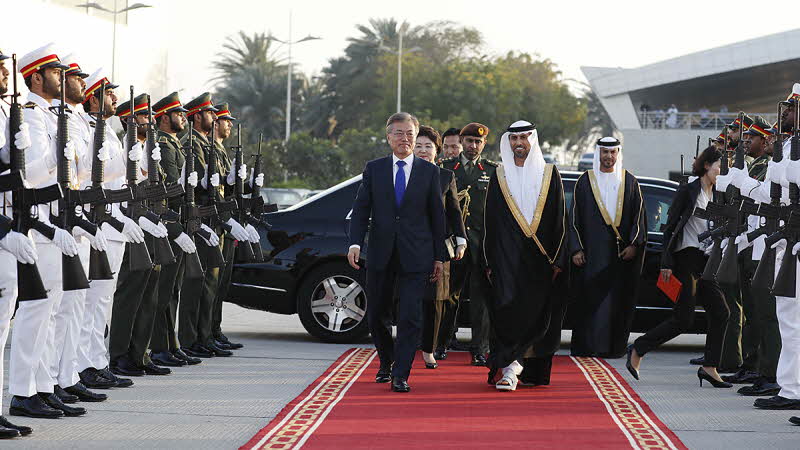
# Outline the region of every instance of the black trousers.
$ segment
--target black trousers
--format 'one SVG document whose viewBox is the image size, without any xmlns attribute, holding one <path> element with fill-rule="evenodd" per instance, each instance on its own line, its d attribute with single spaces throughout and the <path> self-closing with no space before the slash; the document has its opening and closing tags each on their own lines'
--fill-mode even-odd
<svg viewBox="0 0 800 450">
<path fill-rule="evenodd" d="M 423 299 L 428 288 L 430 272 L 404 272 L 395 254 L 386 267 L 379 270 L 367 270 L 368 326 L 382 366 L 387 367 L 393 363 L 391 376 L 401 378 L 408 378 L 415 355 L 421 332 L 423 319 Z M 397 321 L 397 340 L 393 341 L 391 327 L 395 287 L 399 298 Z"/>
<path fill-rule="evenodd" d="M 237 242 L 227 234 L 223 242 L 223 254 L 226 261 L 226 264 L 220 275 L 219 285 L 212 313 L 211 334 L 214 339 L 220 338 L 223 334 L 221 329 L 222 317 L 222 309 L 223 303 L 227 297 L 230 285 L 232 275 L 232 271 L 235 260 Z M 238 245 L 250 245 L 250 242 L 239 242 Z"/>
<path fill-rule="evenodd" d="M 673 310 L 673 316 L 638 338 L 633 345 L 639 355 L 643 355 L 683 333 L 692 326 L 695 316 L 695 306 L 699 303 L 704 306 L 708 324 L 704 357 L 707 366 L 717 367 L 720 360 L 729 312 L 724 296 L 718 284 L 714 281 L 709 281 L 700 279 L 707 258 L 699 249 L 691 247 L 675 253 L 674 258 L 675 263 L 673 273 L 682 284 L 682 290 Z"/>
<path fill-rule="evenodd" d="M 176 263 L 161 267 L 161 272 L 158 284 L 158 300 L 150 346 L 151 350 L 155 353 L 174 350 L 177 348 L 177 338 L 175 334 L 178 298 L 176 293 L 175 286 L 181 278 L 180 274 L 183 263 L 183 252 L 177 244 L 171 241 L 173 251 L 176 256 Z"/>
</svg>

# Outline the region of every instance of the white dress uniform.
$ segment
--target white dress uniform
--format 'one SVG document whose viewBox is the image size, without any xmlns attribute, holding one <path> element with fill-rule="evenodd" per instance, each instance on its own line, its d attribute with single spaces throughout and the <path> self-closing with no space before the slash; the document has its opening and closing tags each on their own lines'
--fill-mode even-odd
<svg viewBox="0 0 800 450">
<path fill-rule="evenodd" d="M 54 344 L 51 338 L 55 321 L 54 314 L 63 298 L 61 267 L 61 249 L 37 231 L 31 231 L 39 257 L 38 265 L 44 286 L 48 293 L 47 299 L 20 302 L 16 315 L 11 348 L 9 378 L 9 393 L 14 396 L 29 397 L 39 392 L 52 393 L 54 388 L 46 362 L 46 356 L 52 352 Z M 56 118 L 48 109 L 51 105 L 44 99 L 31 91 L 28 96 L 28 102 L 23 110 L 24 122 L 28 124 L 32 146 L 26 150 L 26 180 L 32 188 L 46 187 L 56 183 Z M 59 62 L 58 58 L 49 48 L 43 47 L 20 58 L 21 73 L 25 76 L 49 62 Z M 49 224 L 50 205 L 38 205 L 39 220 Z"/>
<path fill-rule="evenodd" d="M 107 346 L 105 340 L 105 330 L 110 318 L 112 302 L 116 288 L 117 276 L 121 267 L 126 241 L 125 236 L 107 223 L 101 227 L 109 243 L 106 252 L 114 279 L 92 281 L 86 294 L 85 311 L 80 333 L 77 371 L 81 372 L 88 368 L 102 369 L 109 365 Z M 119 189 L 125 185 L 126 156 L 121 142 L 107 120 L 104 146 L 109 152 L 109 158 L 104 165 L 104 189 Z M 87 97 L 100 88 L 102 82 L 111 83 L 104 75 L 103 69 L 99 69 L 87 78 Z M 84 111 L 81 118 L 90 125 L 91 133 L 89 148 L 93 155 L 94 118 Z M 117 216 L 121 215 L 118 203 L 111 206 L 113 215 Z"/>
</svg>

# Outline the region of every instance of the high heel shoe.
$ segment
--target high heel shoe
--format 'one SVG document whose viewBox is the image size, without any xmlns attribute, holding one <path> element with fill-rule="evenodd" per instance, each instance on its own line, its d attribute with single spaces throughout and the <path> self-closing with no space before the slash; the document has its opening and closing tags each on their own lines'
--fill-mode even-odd
<svg viewBox="0 0 800 450">
<path fill-rule="evenodd" d="M 425 364 L 426 369 L 436 369 L 438 368 L 438 364 L 435 360 L 431 363 L 426 360 L 425 356 L 430 355 L 431 357 L 434 355 L 425 353 L 423 355 L 423 360 Z"/>
<path fill-rule="evenodd" d="M 639 380 L 639 372 L 633 367 L 631 363 L 632 355 L 634 348 L 633 343 L 627 347 L 626 355 L 626 368 L 634 378 L 634 379 Z"/>
<path fill-rule="evenodd" d="M 698 370 L 697 375 L 700 382 L 701 387 L 703 380 L 707 381 L 715 388 L 730 388 L 733 386 L 731 383 L 723 381 L 719 381 L 714 378 L 709 374 L 701 367 Z"/>
</svg>

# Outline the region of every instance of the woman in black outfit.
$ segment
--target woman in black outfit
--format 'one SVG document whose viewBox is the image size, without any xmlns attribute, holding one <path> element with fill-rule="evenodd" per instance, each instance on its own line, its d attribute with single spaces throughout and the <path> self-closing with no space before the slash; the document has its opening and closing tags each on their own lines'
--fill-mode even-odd
<svg viewBox="0 0 800 450">
<path fill-rule="evenodd" d="M 707 147 L 693 163 L 693 173 L 698 179 L 679 187 L 668 213 L 668 218 L 663 234 L 664 249 L 661 260 L 661 276 L 667 280 L 674 275 L 682 284 L 682 289 L 673 311 L 673 316 L 640 337 L 628 347 L 626 366 L 635 379 L 639 380 L 639 368 L 642 356 L 691 328 L 695 315 L 695 306 L 698 302 L 704 306 L 708 323 L 705 350 L 705 365 L 699 368 L 697 373 L 701 386 L 703 380 L 709 381 L 713 386 L 722 388 L 733 386 L 720 378 L 716 368 L 720 359 L 727 320 L 729 313 L 724 296 L 717 282 L 700 279 L 707 260 L 705 242 L 699 242 L 698 235 L 709 228 L 709 221 L 693 216 L 694 207 L 705 208 L 713 196 L 714 185 L 720 170 L 721 152 L 713 147 Z"/>
<path fill-rule="evenodd" d="M 439 366 L 433 355 L 437 343 L 441 320 L 447 308 L 453 306 L 448 303 L 450 299 L 449 287 L 450 281 L 450 264 L 448 260 L 444 264 L 443 276 L 435 283 L 431 283 L 427 297 L 423 303 L 423 313 L 424 321 L 423 325 L 422 342 L 423 359 L 427 368 L 434 369 Z M 460 207 L 457 199 L 455 177 L 452 171 L 440 167 L 440 176 L 442 199 L 444 204 L 447 239 L 450 243 L 445 242 L 453 254 L 445 256 L 458 260 L 462 258 L 466 249 L 466 235 Z M 418 135 L 414 151 L 415 156 L 435 164 L 436 157 L 441 147 L 442 140 L 438 132 L 429 126 L 421 126 Z M 443 340 L 449 336 L 442 336 Z"/>
</svg>

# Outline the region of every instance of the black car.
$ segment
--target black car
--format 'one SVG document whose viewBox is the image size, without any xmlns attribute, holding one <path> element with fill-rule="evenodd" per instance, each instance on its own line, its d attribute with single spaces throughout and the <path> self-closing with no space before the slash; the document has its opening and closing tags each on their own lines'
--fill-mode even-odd
<svg viewBox="0 0 800 450">
<path fill-rule="evenodd" d="M 350 342 L 367 334 L 365 282 L 365 270 L 356 271 L 349 266 L 346 260 L 348 245 L 347 232 L 352 203 L 360 184 L 360 174 L 284 210 L 266 214 L 265 218 L 271 225 L 270 230 L 260 229 L 262 249 L 267 259 L 264 263 L 236 264 L 234 268 L 228 301 L 245 307 L 282 314 L 298 314 L 303 325 L 310 334 L 328 342 Z M 662 243 L 661 227 L 666 222 L 667 212 L 678 184 L 667 180 L 639 177 L 648 217 L 648 238 L 642 284 L 633 326 L 634 332 L 644 332 L 664 320 L 671 312 L 672 304 L 656 287 Z M 562 172 L 568 209 L 572 200 L 572 193 L 580 172 Z M 468 300 L 464 300 L 459 313 L 459 326 L 468 326 Z M 705 328 L 705 316 L 700 310 L 692 332 L 702 333 Z M 573 321 L 568 311 L 563 328 L 570 329 Z"/>
</svg>

